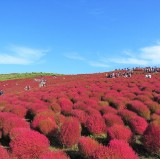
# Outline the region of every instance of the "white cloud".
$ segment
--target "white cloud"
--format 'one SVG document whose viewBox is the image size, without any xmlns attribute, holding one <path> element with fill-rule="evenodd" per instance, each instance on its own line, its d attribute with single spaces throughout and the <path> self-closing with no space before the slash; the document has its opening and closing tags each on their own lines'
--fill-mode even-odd
<svg viewBox="0 0 160 159">
<path fill-rule="evenodd" d="M 80 60 L 84 61 L 86 59 L 80 55 L 79 54 L 74 52 L 75 53 L 71 53 L 65 54 L 65 58 L 66 57 L 70 59 L 76 60 Z"/>
<path fill-rule="evenodd" d="M 46 54 L 49 50 L 35 49 L 27 47 L 20 46 L 14 45 L 10 45 L 12 46 L 9 46 L 7 53 L 0 53 L 0 64 L 17 64 L 26 65 L 36 63 L 42 60 L 42 59 Z"/>
<path fill-rule="evenodd" d="M 101 62 L 95 62 L 91 61 L 93 62 L 89 62 L 89 65 L 95 67 L 105 67 L 103 68 L 110 67 L 106 64 Z"/>
<path fill-rule="evenodd" d="M 145 66 L 155 65 L 159 65 L 160 63 L 160 44 L 158 43 L 157 45 L 144 47 L 139 49 L 137 52 L 133 53 L 134 52 L 124 51 L 124 52 L 122 56 L 118 58 L 117 57 L 115 58 L 109 58 L 109 61 L 114 63 L 121 64 L 132 64 L 142 66 L 147 65 Z"/>
</svg>

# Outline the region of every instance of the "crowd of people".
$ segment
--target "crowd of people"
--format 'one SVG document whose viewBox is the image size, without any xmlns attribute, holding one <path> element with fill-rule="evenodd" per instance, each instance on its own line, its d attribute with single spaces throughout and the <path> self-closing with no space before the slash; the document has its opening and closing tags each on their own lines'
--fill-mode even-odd
<svg viewBox="0 0 160 159">
<path fill-rule="evenodd" d="M 122 77 L 129 78 L 127 77 L 132 77 L 132 75 L 133 75 L 135 71 L 142 71 L 144 73 L 148 73 L 146 74 L 145 75 L 146 78 L 150 78 L 153 76 L 150 74 L 160 72 L 160 68 L 158 67 L 143 67 L 145 68 L 140 67 L 136 67 L 131 69 L 127 68 L 119 70 L 116 69 L 115 71 L 108 73 L 106 75 L 107 78 L 111 78 Z"/>
</svg>

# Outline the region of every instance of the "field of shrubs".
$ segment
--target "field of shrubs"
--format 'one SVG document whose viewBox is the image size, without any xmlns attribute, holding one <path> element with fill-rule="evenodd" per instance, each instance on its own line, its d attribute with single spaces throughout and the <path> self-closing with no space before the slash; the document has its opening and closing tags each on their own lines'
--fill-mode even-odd
<svg viewBox="0 0 160 159">
<path fill-rule="evenodd" d="M 0 159 L 159 159 L 160 157 L 160 72 L 152 74 L 152 78 L 145 78 L 145 72 L 136 70 L 131 77 L 127 78 L 123 77 L 111 78 L 106 78 L 105 73 L 73 75 L 53 76 L 41 76 L 32 78 L 9 80 L 0 82 L 0 88 L 5 92 L 0 97 Z M 40 88 L 38 81 L 42 79 L 46 79 L 46 86 Z M 30 86 L 30 90 L 23 90 L 26 85 Z"/>
</svg>

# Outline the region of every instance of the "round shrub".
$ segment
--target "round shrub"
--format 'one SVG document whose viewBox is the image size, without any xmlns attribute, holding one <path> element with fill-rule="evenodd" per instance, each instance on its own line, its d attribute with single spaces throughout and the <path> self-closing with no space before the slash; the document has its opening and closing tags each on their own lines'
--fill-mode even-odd
<svg viewBox="0 0 160 159">
<path fill-rule="evenodd" d="M 148 125 L 148 124 L 145 119 L 139 116 L 135 116 L 131 118 L 129 122 L 129 125 L 132 131 L 133 132 L 137 134 L 142 135 L 146 129 Z"/>
<path fill-rule="evenodd" d="M 92 153 L 91 158 L 88 159 L 112 159 L 111 157 L 111 153 L 109 148 L 105 146 L 100 145 L 96 150 Z M 112 158 L 114 159 L 118 159 L 120 158 Z"/>
<path fill-rule="evenodd" d="M 109 144 L 109 148 L 110 152 L 109 150 L 110 154 L 110 158 L 117 159 L 139 159 L 139 157 L 138 156 L 132 148 L 132 147 L 129 146 L 129 144 L 122 140 L 121 140 L 113 139 L 115 140 L 111 140 Z"/>
<path fill-rule="evenodd" d="M 123 121 L 127 124 L 128 124 L 128 123 L 132 117 L 138 115 L 136 113 L 126 109 L 122 110 L 121 109 L 118 113 L 118 115 L 120 115 Z"/>
<path fill-rule="evenodd" d="M 106 114 L 104 115 L 103 116 L 103 117 L 107 126 L 107 127 L 114 126 L 112 125 L 116 124 L 119 125 L 117 124 L 121 125 L 124 125 L 123 121 L 119 115 L 113 114 Z"/>
<path fill-rule="evenodd" d="M 40 159 L 70 159 L 66 154 L 65 152 L 61 151 L 49 151 L 47 152 L 42 154 L 39 158 Z"/>
<path fill-rule="evenodd" d="M 94 135 L 101 135 L 106 133 L 106 125 L 104 120 L 102 116 L 98 115 L 90 115 L 87 119 L 85 126 L 87 127 L 87 129 L 89 132 L 90 133 Z"/>
<path fill-rule="evenodd" d="M 0 147 L 0 159 L 10 159 L 9 153 L 8 153 L 6 149 L 4 149 L 1 145 Z"/>
<path fill-rule="evenodd" d="M 79 139 L 81 135 L 81 126 L 77 118 L 72 117 L 68 117 L 70 118 L 67 118 L 61 126 L 60 128 L 59 139 L 59 140 L 63 146 L 70 147 L 71 147 L 77 144 Z"/>
<path fill-rule="evenodd" d="M 86 158 L 90 158 L 95 150 L 99 147 L 100 144 L 95 140 L 89 137 L 86 137 L 82 136 L 79 140 L 78 145 L 79 151 L 81 155 L 82 156 Z"/>
<path fill-rule="evenodd" d="M 6 118 L 3 123 L 3 135 L 5 136 L 9 135 L 10 131 L 14 128 L 19 128 L 17 127 L 22 128 L 30 128 L 30 126 L 28 122 L 27 122 L 23 119 L 19 117 L 8 117 L 10 118 Z"/>
<path fill-rule="evenodd" d="M 50 136 L 56 136 L 58 129 L 58 127 L 54 119 L 53 117 L 53 119 L 49 118 L 44 119 L 46 120 L 41 120 L 39 124 L 39 128 L 40 132 L 41 132 L 45 135 Z"/>
<path fill-rule="evenodd" d="M 145 104 L 138 100 L 135 100 L 131 101 L 131 102 L 127 104 L 127 108 L 135 112 L 139 115 L 147 120 L 151 119 L 150 118 L 150 110 L 149 109 Z"/>
<path fill-rule="evenodd" d="M 132 133 L 130 129 L 127 127 L 123 125 L 113 125 L 112 127 L 108 128 L 107 133 L 107 138 L 108 136 L 109 140 L 116 139 L 125 140 L 123 141 L 129 142 L 130 141 L 132 137 Z"/>
<path fill-rule="evenodd" d="M 77 119 L 81 122 L 80 123 L 84 125 L 85 121 L 86 123 L 87 117 L 87 113 L 85 111 L 78 109 L 73 109 L 71 112 L 71 116 L 73 116 L 77 118 L 79 118 Z"/>
<path fill-rule="evenodd" d="M 73 103 L 68 99 L 64 97 L 60 97 L 62 98 L 59 98 L 58 102 L 59 102 L 61 108 L 61 112 L 64 114 L 67 114 L 71 112 L 73 105 Z"/>
<path fill-rule="evenodd" d="M 47 138 L 43 135 L 35 131 L 25 131 L 18 135 L 12 140 L 11 139 L 10 146 L 13 158 L 24 159 L 38 159 L 41 154 L 47 151 L 48 151 L 49 146 L 49 142 Z"/>
<path fill-rule="evenodd" d="M 150 124 L 147 128 L 143 135 L 142 142 L 145 148 L 149 153 L 154 154 L 159 154 L 160 152 L 160 125 L 154 124 Z"/>
</svg>

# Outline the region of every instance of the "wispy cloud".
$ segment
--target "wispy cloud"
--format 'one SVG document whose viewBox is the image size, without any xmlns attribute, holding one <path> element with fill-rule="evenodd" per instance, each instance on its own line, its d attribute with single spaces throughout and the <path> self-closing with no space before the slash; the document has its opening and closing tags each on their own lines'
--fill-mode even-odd
<svg viewBox="0 0 160 159">
<path fill-rule="evenodd" d="M 102 63 L 98 61 L 99 62 L 94 61 L 90 61 L 89 64 L 91 66 L 95 67 L 99 67 L 108 68 L 110 66 L 104 63 Z"/>
<path fill-rule="evenodd" d="M 79 60 L 84 61 L 86 59 L 79 54 L 74 52 L 75 53 L 68 53 L 64 55 L 66 57 L 73 60 Z"/>
<path fill-rule="evenodd" d="M 12 45 L 8 47 L 6 53 L 1 53 L 0 51 L 0 64 L 14 64 L 27 65 L 40 62 L 40 61 L 44 59 L 42 59 L 46 54 L 49 50 L 35 49 L 27 47 L 15 45 Z"/>
<path fill-rule="evenodd" d="M 110 57 L 109 60 L 111 62 L 119 64 L 130 64 L 142 66 L 147 65 L 159 65 L 160 63 L 160 44 L 158 43 L 157 45 L 149 46 L 141 48 L 136 52 L 126 51 L 123 52 L 122 56 L 114 58 Z"/>
</svg>

